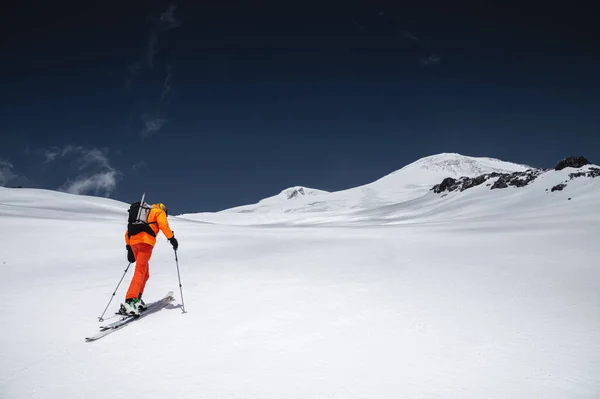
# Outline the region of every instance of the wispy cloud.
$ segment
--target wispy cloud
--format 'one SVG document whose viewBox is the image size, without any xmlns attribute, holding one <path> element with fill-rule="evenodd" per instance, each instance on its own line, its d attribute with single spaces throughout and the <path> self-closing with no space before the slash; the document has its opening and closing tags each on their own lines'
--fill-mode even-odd
<svg viewBox="0 0 600 399">
<path fill-rule="evenodd" d="M 409 32 L 405 31 L 404 34 L 404 36 L 414 41 L 418 41 L 417 42 L 421 41 L 421 39 L 414 35 Z"/>
<path fill-rule="evenodd" d="M 155 19 L 149 34 L 143 53 L 140 58 L 129 65 L 128 75 L 125 83 L 128 91 L 131 91 L 133 84 L 137 77 L 144 73 L 144 70 L 154 70 L 160 60 L 156 58 L 160 51 L 161 40 L 166 31 L 178 28 L 183 25 L 181 21 L 176 18 L 175 14 L 177 7 L 173 2 Z M 140 136 L 145 139 L 160 131 L 168 122 L 167 111 L 173 89 L 173 68 L 171 63 L 166 62 L 165 75 L 162 84 L 162 89 L 158 89 L 156 95 L 155 100 L 150 103 L 150 100 L 146 99 L 141 107 L 143 111 L 139 117 L 141 122 L 141 127 L 138 131 Z M 149 82 L 150 85 L 160 87 L 160 80 L 157 80 L 153 77 L 155 83 Z M 134 116 L 132 120 L 136 120 L 138 116 Z"/>
<path fill-rule="evenodd" d="M 142 160 L 137 162 L 131 167 L 131 168 L 134 173 L 139 173 L 141 170 L 146 168 L 147 166 L 146 162 Z"/>
<path fill-rule="evenodd" d="M 177 28 L 182 26 L 182 22 L 176 19 L 174 15 L 175 11 L 177 7 L 175 4 L 170 4 L 166 11 L 161 14 L 160 20 L 163 24 L 163 29 L 168 30 Z"/>
<path fill-rule="evenodd" d="M 176 5 L 172 3 L 168 7 L 160 16 L 157 22 L 154 23 L 151 29 L 141 58 L 135 61 L 128 66 L 128 76 L 126 80 L 126 85 L 129 90 L 133 82 L 144 66 L 150 69 L 154 69 L 155 59 L 156 56 L 159 52 L 159 42 L 162 32 L 178 28 L 182 26 L 182 22 L 175 17 Z"/>
<path fill-rule="evenodd" d="M 166 118 L 152 117 L 144 113 L 142 116 L 143 127 L 140 135 L 144 138 L 147 138 L 156 133 L 169 121 Z"/>
<path fill-rule="evenodd" d="M 34 183 L 32 181 L 22 174 L 16 172 L 13 164 L 8 160 L 0 158 L 0 186 L 5 186 L 10 183 L 10 187 L 20 187 L 27 186 L 31 187 Z"/>
<path fill-rule="evenodd" d="M 154 114 L 146 112 L 141 115 L 142 127 L 140 134 L 142 138 L 147 138 L 158 132 L 168 123 L 168 119 L 165 117 L 166 113 L 166 109 L 170 99 L 169 95 L 172 89 L 173 69 L 170 64 L 167 64 L 165 78 L 164 78 L 162 91 L 157 105 L 158 112 Z"/>
<path fill-rule="evenodd" d="M 440 63 L 442 59 L 442 56 L 437 54 L 431 54 L 430 56 L 424 57 L 420 59 L 420 63 L 425 66 L 431 66 L 436 65 Z"/>
<path fill-rule="evenodd" d="M 434 46 L 425 38 L 406 30 L 398 20 L 398 18 L 394 18 L 383 11 L 376 12 L 374 19 L 372 16 L 366 16 L 363 23 L 352 20 L 350 21 L 362 30 L 369 28 L 372 30 L 378 29 L 379 31 L 388 32 L 389 35 L 397 38 L 399 33 L 407 40 L 403 40 L 403 46 L 410 42 L 410 46 L 415 50 L 416 58 L 421 65 L 428 67 L 434 66 L 440 64 L 442 60 L 442 55 L 435 53 Z"/>
<path fill-rule="evenodd" d="M 73 180 L 68 180 L 64 185 L 59 188 L 59 190 L 74 194 L 89 194 L 109 196 L 113 193 L 116 188 L 118 173 L 114 170 L 110 170 L 101 172 L 90 175 L 79 175 Z"/>
<path fill-rule="evenodd" d="M 166 74 L 163 85 L 163 90 L 160 99 L 161 104 L 165 99 L 167 95 L 171 90 L 171 81 L 173 76 L 172 69 L 171 65 L 167 64 L 166 70 Z"/>
<path fill-rule="evenodd" d="M 75 145 L 67 145 L 61 148 L 59 147 L 52 147 L 43 151 L 46 163 L 56 162 L 60 159 L 71 159 L 72 165 L 77 173 L 75 177 L 69 177 L 64 184 L 62 184 L 57 190 L 77 194 L 89 194 L 109 196 L 115 191 L 121 173 L 112 166 L 106 150 L 93 147 L 87 147 Z"/>
<path fill-rule="evenodd" d="M 59 156 L 61 152 L 59 149 L 53 148 L 51 149 L 47 149 L 43 150 L 43 154 L 45 158 L 44 164 L 45 163 L 49 163 L 55 160 L 57 156 Z"/>
<path fill-rule="evenodd" d="M 17 178 L 17 173 L 16 175 L 13 171 L 13 164 L 6 160 L 0 159 L 0 186 L 3 186 L 14 179 Z"/>
<path fill-rule="evenodd" d="M 81 171 L 93 168 L 111 169 L 110 163 L 106 152 L 97 148 L 87 148 L 80 146 L 69 145 L 63 148 L 62 155 L 63 157 L 67 155 L 73 154 L 77 156 L 76 163 L 78 165 L 78 169 Z"/>
</svg>

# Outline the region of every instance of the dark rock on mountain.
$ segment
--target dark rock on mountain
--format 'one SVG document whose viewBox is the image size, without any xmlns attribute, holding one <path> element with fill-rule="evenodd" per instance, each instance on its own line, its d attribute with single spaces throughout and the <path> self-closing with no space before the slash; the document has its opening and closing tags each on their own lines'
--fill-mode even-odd
<svg viewBox="0 0 600 399">
<path fill-rule="evenodd" d="M 491 189 L 500 189 L 507 188 L 508 186 L 506 179 L 499 178 L 492 186 Z"/>
<path fill-rule="evenodd" d="M 541 170 L 537 169 L 530 169 L 524 172 L 516 172 L 509 174 L 502 174 L 490 189 L 497 189 L 506 188 L 510 186 L 515 187 L 525 187 L 536 179 L 542 172 Z"/>
<path fill-rule="evenodd" d="M 445 191 L 453 191 L 457 189 L 456 182 L 456 180 L 452 178 L 448 177 L 443 180 L 440 184 L 436 185 L 431 189 L 437 194 L 441 193 Z"/>
<path fill-rule="evenodd" d="M 576 168 L 580 168 L 586 165 L 590 164 L 590 162 L 585 158 L 581 156 L 572 156 L 560 160 L 555 168 L 558 171 L 568 167 Z"/>
<path fill-rule="evenodd" d="M 510 187 L 525 187 L 534 181 L 544 173 L 552 171 L 554 169 L 541 169 L 534 168 L 522 172 L 504 173 L 500 173 L 496 172 L 483 174 L 476 177 L 446 178 L 439 184 L 430 189 L 437 194 L 446 193 L 441 196 L 444 197 L 451 192 L 464 190 L 478 186 L 487 182 L 486 187 L 490 187 L 490 190 L 499 189 L 504 189 Z M 567 187 L 567 183 L 571 180 L 582 177 L 593 178 L 600 177 L 600 168 L 593 166 L 589 166 L 586 170 L 569 173 L 569 179 L 560 184 L 555 185 L 551 190 L 545 189 L 546 193 L 561 191 Z M 568 167 L 575 168 L 580 168 L 590 164 L 586 158 L 582 157 L 567 157 L 559 162 L 554 170 L 561 170 Z"/>
<path fill-rule="evenodd" d="M 483 184 L 489 177 L 489 175 L 483 175 L 470 179 L 466 179 L 463 183 L 463 185 L 461 191 Z"/>
<path fill-rule="evenodd" d="M 523 187 L 527 185 L 537 178 L 542 172 L 540 169 L 530 169 L 524 172 L 504 173 L 495 172 L 481 175 L 473 178 L 463 177 L 457 180 L 450 178 L 444 179 L 441 184 L 435 186 L 431 189 L 436 193 L 441 193 L 446 191 L 450 192 L 458 190 L 463 191 L 470 188 L 478 186 L 494 178 L 498 178 L 498 180 L 492 184 L 488 184 L 487 186 L 491 185 L 491 189 L 497 189 L 506 188 L 510 186 L 519 187 Z"/>
<path fill-rule="evenodd" d="M 303 195 L 305 195 L 304 188 L 302 187 L 300 187 L 293 190 L 287 194 L 287 198 L 290 199 Z"/>
<path fill-rule="evenodd" d="M 445 192 L 461 191 L 481 185 L 491 179 L 498 178 L 495 182 L 486 184 L 491 190 L 512 187 L 524 187 L 528 185 L 541 175 L 553 169 L 529 169 L 523 172 L 503 173 L 496 172 L 484 174 L 473 178 L 467 177 L 461 177 L 460 179 L 446 178 L 439 184 L 434 186 L 431 190 L 438 194 Z M 586 158 L 582 157 L 568 157 L 558 162 L 555 170 L 561 170 L 568 167 L 577 168 L 590 164 Z M 600 168 L 591 165 L 587 170 L 570 173 L 569 176 L 570 180 L 577 178 L 584 177 L 593 178 L 600 177 Z M 569 180 L 565 180 L 565 182 L 552 187 L 551 192 L 557 191 L 561 191 L 566 187 Z"/>
<path fill-rule="evenodd" d="M 591 178 L 600 177 L 600 168 L 592 167 L 590 167 L 588 172 L 582 172 L 570 173 L 569 176 L 571 180 L 575 178 L 582 177 L 587 177 Z"/>
</svg>

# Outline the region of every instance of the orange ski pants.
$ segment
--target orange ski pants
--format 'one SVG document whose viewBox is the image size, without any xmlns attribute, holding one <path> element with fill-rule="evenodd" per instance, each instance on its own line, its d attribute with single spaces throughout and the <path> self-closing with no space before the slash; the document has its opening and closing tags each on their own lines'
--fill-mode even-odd
<svg viewBox="0 0 600 399">
<path fill-rule="evenodd" d="M 146 283 L 149 278 L 149 261 L 151 257 L 153 249 L 152 245 L 144 243 L 140 243 L 131 245 L 136 261 L 135 271 L 133 277 L 126 295 L 126 300 L 132 298 L 137 298 L 143 293 Z"/>
</svg>

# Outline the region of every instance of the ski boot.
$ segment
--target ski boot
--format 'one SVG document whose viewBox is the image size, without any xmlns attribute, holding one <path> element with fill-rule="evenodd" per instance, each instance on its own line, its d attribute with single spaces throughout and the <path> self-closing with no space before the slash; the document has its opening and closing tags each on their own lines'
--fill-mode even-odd
<svg viewBox="0 0 600 399">
<path fill-rule="evenodd" d="M 119 313 L 123 315 L 129 316 L 131 315 L 135 316 L 139 316 L 140 312 L 139 306 L 140 302 L 141 301 L 137 298 L 129 298 L 120 306 Z"/>
<path fill-rule="evenodd" d="M 139 294 L 138 299 L 139 299 L 139 303 L 138 308 L 140 312 L 144 311 L 148 308 L 147 307 L 145 303 L 142 298 L 142 294 Z"/>
</svg>

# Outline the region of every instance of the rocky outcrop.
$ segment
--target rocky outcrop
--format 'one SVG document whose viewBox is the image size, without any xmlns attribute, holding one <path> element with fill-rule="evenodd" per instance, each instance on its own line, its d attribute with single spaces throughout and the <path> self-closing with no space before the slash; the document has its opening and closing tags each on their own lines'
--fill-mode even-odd
<svg viewBox="0 0 600 399">
<path fill-rule="evenodd" d="M 299 196 L 305 195 L 304 189 L 303 187 L 299 187 L 292 190 L 287 193 L 287 199 L 290 199 L 295 198 Z"/>
<path fill-rule="evenodd" d="M 467 189 L 481 185 L 491 179 L 498 178 L 491 186 L 491 189 L 500 189 L 510 187 L 524 187 L 536 179 L 544 171 L 537 169 L 530 169 L 524 172 L 502 173 L 495 172 L 481 175 L 473 178 L 467 177 L 462 177 L 458 180 L 451 178 L 446 178 L 439 184 L 434 186 L 432 189 L 435 193 L 458 191 L 463 191 Z"/>
<path fill-rule="evenodd" d="M 534 181 L 541 175 L 550 169 L 529 169 L 525 171 L 509 173 L 500 173 L 496 172 L 484 174 L 476 177 L 462 177 L 458 179 L 450 178 L 446 178 L 439 184 L 434 186 L 431 190 L 438 194 L 446 192 L 461 191 L 478 186 L 492 179 L 496 179 L 493 183 L 489 182 L 486 186 L 491 186 L 490 190 L 512 187 L 525 187 Z M 567 157 L 558 163 L 555 170 L 561 170 L 568 167 L 573 168 L 580 168 L 584 166 L 589 165 L 589 161 L 583 157 Z M 600 177 L 600 168 L 591 166 L 585 170 L 574 172 L 568 175 L 571 180 L 582 177 L 593 178 Z M 560 191 L 567 187 L 567 181 L 563 181 L 565 182 L 552 187 L 551 192 Z"/>
<path fill-rule="evenodd" d="M 436 185 L 432 188 L 433 191 L 438 194 L 447 191 L 449 192 L 457 189 L 457 183 L 455 179 L 448 177 L 443 180 L 440 184 Z"/>
<path fill-rule="evenodd" d="M 569 177 L 571 180 L 575 178 L 582 177 L 587 177 L 591 178 L 600 177 L 600 168 L 592 167 L 590 167 L 588 171 L 571 173 L 570 172 Z"/>
<path fill-rule="evenodd" d="M 524 187 L 528 185 L 536 179 L 543 171 L 539 169 L 531 169 L 524 172 L 515 172 L 511 174 L 504 174 L 500 176 L 496 182 L 492 185 L 491 189 L 500 189 L 510 187 Z"/>
<path fill-rule="evenodd" d="M 555 170 L 559 171 L 564 169 L 568 167 L 575 168 L 580 168 L 586 165 L 590 164 L 590 162 L 585 158 L 581 156 L 572 156 L 563 159 L 559 161 L 555 168 Z"/>
</svg>

